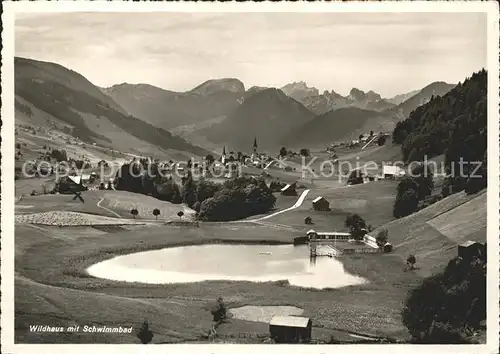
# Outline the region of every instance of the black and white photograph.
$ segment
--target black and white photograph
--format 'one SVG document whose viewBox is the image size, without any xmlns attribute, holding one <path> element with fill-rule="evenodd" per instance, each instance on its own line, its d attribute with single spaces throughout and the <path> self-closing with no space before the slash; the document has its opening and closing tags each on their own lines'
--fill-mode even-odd
<svg viewBox="0 0 500 354">
<path fill-rule="evenodd" d="M 435 352 L 491 353 L 498 351 L 499 225 L 498 2 L 421 2 L 337 3 L 199 3 L 42 2 L 9 2 L 5 5 L 2 59 L 2 345 L 7 353 L 88 352 L 132 352 L 237 352 L 241 344 L 260 346 L 244 350 L 320 352 L 388 352 L 430 351 Z"/>
</svg>

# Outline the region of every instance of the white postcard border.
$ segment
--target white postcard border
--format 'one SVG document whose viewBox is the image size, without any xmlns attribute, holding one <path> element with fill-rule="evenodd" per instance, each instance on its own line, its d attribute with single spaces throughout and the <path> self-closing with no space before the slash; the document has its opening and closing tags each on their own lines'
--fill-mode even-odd
<svg viewBox="0 0 500 354">
<path fill-rule="evenodd" d="M 42 1 L 4 2 L 2 18 L 3 26 L 2 43 L 2 103 L 1 114 L 3 126 L 1 130 L 2 144 L 1 148 L 3 173 L 2 178 L 1 228 L 2 232 L 1 246 L 1 313 L 1 340 L 3 353 L 87 353 L 93 351 L 111 353 L 178 353 L 187 352 L 227 354 L 255 352 L 278 353 L 285 351 L 289 354 L 302 353 L 356 353 L 392 353 L 400 352 L 409 353 L 425 351 L 444 353 L 497 353 L 499 349 L 499 203 L 499 90 L 499 46 L 499 9 L 497 1 L 481 2 L 472 1 L 434 2 L 347 2 L 335 3 L 331 2 L 233 3 L 148 2 L 58 1 Z M 488 289 L 487 345 L 294 345 L 247 345 L 225 344 L 204 345 L 186 344 L 150 345 L 134 344 L 126 345 L 104 344 L 95 345 L 89 344 L 14 344 L 14 216 L 14 115 L 14 12 L 73 12 L 77 11 L 87 12 L 98 11 L 129 12 L 163 11 L 180 12 L 394 12 L 487 12 L 488 36 L 488 185 L 487 193 Z"/>
</svg>

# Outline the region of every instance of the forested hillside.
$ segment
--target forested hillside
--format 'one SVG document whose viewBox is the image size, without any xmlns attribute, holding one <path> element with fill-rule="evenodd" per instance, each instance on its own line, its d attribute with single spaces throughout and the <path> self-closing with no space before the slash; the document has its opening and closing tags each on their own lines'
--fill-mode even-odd
<svg viewBox="0 0 500 354">
<path fill-rule="evenodd" d="M 487 111 L 487 72 L 483 69 L 465 80 L 443 96 L 432 97 L 431 101 L 415 109 L 406 120 L 397 123 L 393 136 L 393 142 L 402 145 L 403 158 L 407 162 L 423 160 L 425 156 L 430 157 L 445 154 L 446 173 L 451 175 L 446 184 L 453 193 L 465 189 L 473 192 L 486 187 Z M 463 164 L 463 173 L 460 173 L 460 160 L 467 162 Z M 474 173 L 482 176 L 479 178 L 469 178 Z"/>
</svg>

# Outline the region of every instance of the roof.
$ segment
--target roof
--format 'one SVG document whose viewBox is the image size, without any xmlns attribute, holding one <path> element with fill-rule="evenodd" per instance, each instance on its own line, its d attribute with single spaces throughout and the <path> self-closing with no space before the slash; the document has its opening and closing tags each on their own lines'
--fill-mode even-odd
<svg viewBox="0 0 500 354">
<path fill-rule="evenodd" d="M 463 247 L 468 247 L 475 244 L 479 244 L 478 242 L 470 241 L 470 240 L 465 242 L 459 245 Z"/>
<path fill-rule="evenodd" d="M 347 232 L 317 232 L 318 235 L 333 236 L 337 235 L 338 236 L 350 236 L 351 234 Z"/>
<path fill-rule="evenodd" d="M 350 236 L 351 234 L 347 232 L 316 232 L 315 230 L 311 229 L 312 230 L 307 231 L 306 235 L 314 233 L 318 235 L 318 236 L 322 235 L 329 236 Z"/>
<path fill-rule="evenodd" d="M 281 191 L 284 191 L 290 188 L 291 186 L 291 184 L 288 184 L 282 188 Z"/>
<path fill-rule="evenodd" d="M 387 174 L 394 175 L 404 174 L 404 172 L 400 167 L 396 166 L 388 166 L 384 165 L 383 168 L 383 174 Z"/>
<path fill-rule="evenodd" d="M 79 176 L 67 176 L 70 180 L 77 184 L 80 184 L 81 182 L 81 177 Z"/>
<path fill-rule="evenodd" d="M 323 200 L 327 201 L 326 200 L 324 197 L 320 196 L 316 198 L 311 202 L 314 203 L 315 203 L 323 199 Z"/>
<path fill-rule="evenodd" d="M 301 328 L 307 327 L 310 321 L 310 319 L 305 317 L 293 316 L 273 316 L 270 322 L 270 325 L 276 326 L 297 327 L 303 327 Z"/>
</svg>

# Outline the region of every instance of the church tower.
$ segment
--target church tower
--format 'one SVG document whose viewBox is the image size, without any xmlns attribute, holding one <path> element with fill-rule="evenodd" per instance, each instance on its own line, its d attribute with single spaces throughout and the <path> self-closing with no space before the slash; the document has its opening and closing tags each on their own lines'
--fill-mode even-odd
<svg viewBox="0 0 500 354">
<path fill-rule="evenodd" d="M 226 162 L 226 154 L 225 145 L 224 145 L 221 158 L 221 162 L 224 166 Z"/>
</svg>

